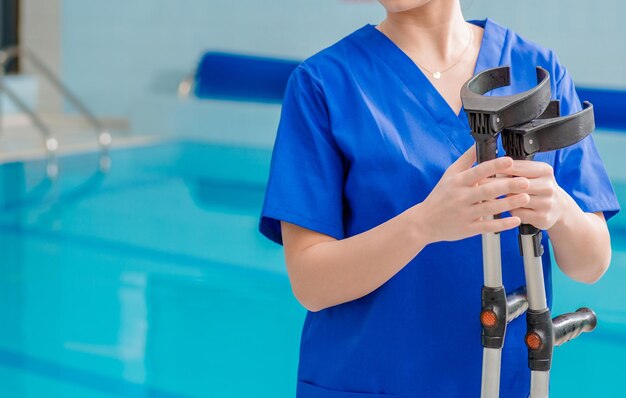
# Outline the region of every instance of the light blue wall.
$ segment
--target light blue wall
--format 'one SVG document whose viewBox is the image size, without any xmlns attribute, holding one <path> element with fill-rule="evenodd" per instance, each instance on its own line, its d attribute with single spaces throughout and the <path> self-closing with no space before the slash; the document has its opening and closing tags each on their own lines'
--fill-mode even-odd
<svg viewBox="0 0 626 398">
<path fill-rule="evenodd" d="M 561 61 L 571 72 L 577 84 L 591 86 L 626 89 L 626 45 L 623 38 L 626 33 L 624 22 L 626 14 L 626 0 L 595 0 L 591 1 L 573 0 L 525 0 L 521 1 L 499 0 L 460 0 L 466 4 L 466 17 L 482 17 L 487 16 L 509 27 L 528 38 L 555 50 Z"/>
<path fill-rule="evenodd" d="M 316 52 L 366 23 L 376 23 L 384 17 L 383 8 L 376 2 L 329 0 L 240 0 L 236 1 L 198 0 L 62 0 L 61 64 L 63 78 L 101 115 L 130 116 L 136 104 L 152 93 L 172 93 L 179 79 L 192 69 L 202 50 L 217 49 L 301 59 Z M 626 13 L 626 2 L 618 0 L 577 1 L 565 0 L 535 0 L 513 1 L 491 0 L 462 0 L 467 18 L 481 18 L 488 16 L 557 51 L 561 60 L 571 71 L 578 84 L 626 88 L 626 49 L 623 43 L 623 18 Z"/>
<path fill-rule="evenodd" d="M 177 81 L 192 69 L 203 49 L 216 49 L 301 59 L 319 50 L 368 22 L 376 22 L 384 16 L 382 7 L 376 3 L 358 4 L 336 0 L 240 0 L 236 1 L 196 0 L 175 1 L 171 0 L 62 0 L 62 76 L 99 114 L 128 115 L 134 101 L 147 92 L 161 92 L 174 90 Z"/>
</svg>

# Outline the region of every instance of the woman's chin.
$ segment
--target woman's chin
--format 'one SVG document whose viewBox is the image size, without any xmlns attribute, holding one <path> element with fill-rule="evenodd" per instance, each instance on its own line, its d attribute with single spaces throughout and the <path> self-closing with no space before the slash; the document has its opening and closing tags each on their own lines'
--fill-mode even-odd
<svg viewBox="0 0 626 398">
<path fill-rule="evenodd" d="M 432 1 L 433 0 L 378 0 L 389 13 L 399 13 L 409 11 L 420 7 Z"/>
</svg>

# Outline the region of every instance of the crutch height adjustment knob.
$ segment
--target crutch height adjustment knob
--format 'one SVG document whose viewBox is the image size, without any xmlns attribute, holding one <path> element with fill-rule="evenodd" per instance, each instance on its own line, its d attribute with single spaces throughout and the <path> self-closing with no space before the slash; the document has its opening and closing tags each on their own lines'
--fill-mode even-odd
<svg viewBox="0 0 626 398">
<path fill-rule="evenodd" d="M 495 312 L 491 310 L 484 310 L 481 312 L 480 319 L 481 323 L 483 327 L 489 328 L 493 328 L 497 326 L 498 318 Z"/>
<path fill-rule="evenodd" d="M 541 336 L 537 333 L 535 332 L 530 332 L 526 334 L 525 338 L 525 342 L 527 346 L 530 350 L 540 350 L 543 345 L 543 340 Z"/>
</svg>

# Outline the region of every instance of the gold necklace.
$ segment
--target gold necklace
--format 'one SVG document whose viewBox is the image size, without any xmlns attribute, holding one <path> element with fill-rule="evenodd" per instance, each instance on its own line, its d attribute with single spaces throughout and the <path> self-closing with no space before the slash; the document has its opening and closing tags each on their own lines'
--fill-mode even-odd
<svg viewBox="0 0 626 398">
<path fill-rule="evenodd" d="M 469 39 L 467 44 L 455 63 L 448 67 L 443 70 L 433 72 L 413 59 L 413 61 L 416 65 L 430 74 L 433 78 L 439 80 L 442 76 L 442 74 L 448 71 L 460 63 L 461 60 L 467 51 L 470 46 L 473 39 L 473 32 L 471 28 L 467 25 L 470 35 Z M 388 37 L 386 33 L 382 24 L 378 24 L 380 31 Z"/>
</svg>

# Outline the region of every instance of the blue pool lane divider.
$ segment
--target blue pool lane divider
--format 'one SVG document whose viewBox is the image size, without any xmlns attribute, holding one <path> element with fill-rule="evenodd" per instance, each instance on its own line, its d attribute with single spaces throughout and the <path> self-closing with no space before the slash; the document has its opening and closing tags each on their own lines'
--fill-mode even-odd
<svg viewBox="0 0 626 398">
<path fill-rule="evenodd" d="M 584 87 L 579 87 L 577 90 L 578 96 L 594 104 L 594 110 L 596 126 L 600 128 L 615 130 L 619 130 L 626 133 L 626 90 L 615 90 Z"/>
<path fill-rule="evenodd" d="M 225 52 L 209 51 L 202 56 L 195 73 L 193 91 L 196 97 L 209 99 L 223 99 L 243 101 L 275 103 L 281 103 L 289 76 L 301 61 Z M 618 130 L 626 132 L 626 90 L 615 90 L 586 87 L 578 87 L 577 91 L 580 98 L 584 98 L 594 104 L 596 127 L 605 129 Z"/>
<path fill-rule="evenodd" d="M 237 100 L 281 103 L 288 79 L 292 72 L 301 61 L 219 52 L 207 52 L 202 56 L 195 74 L 194 89 L 195 95 L 200 98 L 219 98 Z"/>
</svg>

